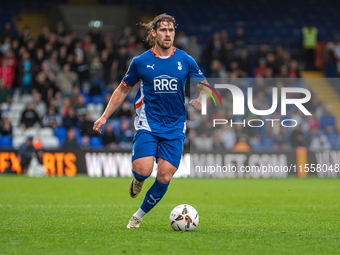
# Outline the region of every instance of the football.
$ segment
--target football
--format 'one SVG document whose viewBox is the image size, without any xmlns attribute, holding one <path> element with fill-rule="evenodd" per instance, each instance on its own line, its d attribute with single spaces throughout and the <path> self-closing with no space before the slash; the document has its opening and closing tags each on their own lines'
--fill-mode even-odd
<svg viewBox="0 0 340 255">
<path fill-rule="evenodd" d="M 195 230 L 198 225 L 199 221 L 199 216 L 195 208 L 190 205 L 186 204 L 176 206 L 171 212 L 170 215 L 170 223 L 173 229 L 177 231 L 191 231 Z"/>
</svg>

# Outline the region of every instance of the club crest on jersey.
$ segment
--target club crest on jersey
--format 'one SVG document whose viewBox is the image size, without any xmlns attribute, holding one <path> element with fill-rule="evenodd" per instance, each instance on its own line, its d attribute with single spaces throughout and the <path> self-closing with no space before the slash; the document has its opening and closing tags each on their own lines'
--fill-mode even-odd
<svg viewBox="0 0 340 255">
<path fill-rule="evenodd" d="M 161 75 L 159 76 L 154 78 L 153 82 L 154 84 L 154 89 L 155 93 L 177 93 L 178 81 L 178 79 L 174 77 L 171 77 L 167 75 Z"/>
<path fill-rule="evenodd" d="M 182 70 L 182 65 L 180 61 L 176 62 L 178 63 L 178 70 Z"/>
</svg>

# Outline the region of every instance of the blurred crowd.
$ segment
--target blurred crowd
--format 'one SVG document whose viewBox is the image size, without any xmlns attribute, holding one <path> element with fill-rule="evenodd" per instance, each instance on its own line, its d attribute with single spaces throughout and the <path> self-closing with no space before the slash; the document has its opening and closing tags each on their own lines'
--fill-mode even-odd
<svg viewBox="0 0 340 255">
<path fill-rule="evenodd" d="M 134 34 L 129 26 L 123 30 L 121 35 L 110 33 L 104 34 L 96 27 L 91 28 L 84 38 L 78 38 L 75 32 L 66 30 L 62 23 L 58 24 L 54 30 L 50 30 L 47 26 L 43 27 L 38 38 L 33 37 L 28 26 L 17 36 L 10 23 L 6 23 L 0 33 L 0 103 L 7 102 L 9 106 L 15 91 L 19 91 L 20 95 L 29 94 L 33 95 L 33 101 L 27 104 L 20 117 L 20 128 L 24 130 L 31 127 L 51 127 L 55 130 L 62 129 L 68 131 L 60 146 L 67 148 L 90 148 L 90 141 L 94 136 L 103 146 L 115 149 L 131 147 L 134 131 L 133 124 L 134 110 L 134 92 L 130 93 L 122 105 L 111 118 L 105 128 L 103 134 L 99 135 L 92 130 L 93 117 L 87 107 L 89 103 L 102 104 L 103 109 L 126 72 L 132 58 L 142 53 L 150 47 L 143 41 L 147 33 L 142 27 Z M 293 59 L 288 51 L 279 46 L 271 49 L 265 44 L 259 45 L 255 52 L 250 52 L 242 27 L 237 27 L 235 35 L 229 35 L 226 29 L 214 33 L 208 47 L 204 48 L 199 44 L 195 35 L 187 36 L 184 30 L 176 32 L 175 46 L 188 52 L 199 64 L 206 77 L 228 79 L 256 77 L 253 84 L 255 109 L 269 109 L 272 85 L 268 85 L 265 78 L 278 78 L 283 80 L 274 86 L 308 86 L 298 82 L 286 85 L 284 78 L 300 78 L 299 62 Z M 331 146 L 329 140 L 337 136 L 336 120 L 329 106 L 314 94 L 308 108 L 313 114 L 309 117 L 302 116 L 296 109 L 291 109 L 290 116 L 299 119 L 299 126 L 292 130 L 278 126 L 266 127 L 264 132 L 259 129 L 251 129 L 238 125 L 231 128 L 226 125 L 213 133 L 213 137 L 196 136 L 194 128 L 212 129 L 206 125 L 206 119 L 197 112 L 189 111 L 188 118 L 188 137 L 192 137 L 192 146 L 203 151 L 214 149 L 233 149 L 235 145 L 242 144 L 241 148 L 257 148 L 264 145 L 273 149 L 287 149 L 299 146 L 318 147 L 322 143 L 326 149 Z M 0 132 L 2 136 L 11 135 L 13 128 L 9 118 L 0 110 Z M 226 93 L 222 111 L 226 113 L 223 118 L 236 118 L 230 113 L 231 97 Z M 185 96 L 191 96 L 188 89 Z M 255 117 L 244 115 L 245 119 Z M 209 116 L 218 115 L 217 111 Z M 186 148 L 190 146 L 187 139 Z"/>
</svg>

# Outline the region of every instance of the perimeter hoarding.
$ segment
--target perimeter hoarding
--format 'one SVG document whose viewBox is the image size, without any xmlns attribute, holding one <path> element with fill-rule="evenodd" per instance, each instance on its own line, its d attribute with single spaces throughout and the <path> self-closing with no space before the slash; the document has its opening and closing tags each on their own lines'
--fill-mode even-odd
<svg viewBox="0 0 340 255">
<path fill-rule="evenodd" d="M 277 178 L 298 177 L 302 178 L 311 177 L 326 178 L 324 177 L 339 178 L 340 156 L 340 151 L 336 150 L 329 150 L 314 152 L 307 151 L 303 146 L 294 151 L 286 152 L 251 152 L 243 153 L 227 152 L 192 153 L 184 152 L 180 166 L 174 177 L 209 178 Z M 131 153 L 126 151 L 119 151 L 111 152 L 106 150 L 98 151 L 93 151 L 76 149 L 71 151 L 67 150 L 58 150 L 44 151 L 42 161 L 46 169 L 46 176 L 57 177 L 72 177 L 78 174 L 86 174 L 90 177 L 131 177 Z M 0 173 L 4 174 L 8 173 L 21 174 L 22 171 L 16 150 L 0 150 Z M 154 171 L 152 176 L 156 176 L 157 164 L 154 164 Z"/>
</svg>

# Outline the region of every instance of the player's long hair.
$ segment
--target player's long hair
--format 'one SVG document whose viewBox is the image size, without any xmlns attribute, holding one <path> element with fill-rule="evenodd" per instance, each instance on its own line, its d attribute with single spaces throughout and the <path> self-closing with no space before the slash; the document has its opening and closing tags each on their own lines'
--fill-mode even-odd
<svg viewBox="0 0 340 255">
<path fill-rule="evenodd" d="M 147 32 L 147 36 L 144 40 L 151 46 L 154 46 L 155 44 L 155 37 L 152 36 L 151 31 L 153 30 L 157 31 L 155 30 L 160 26 L 160 22 L 164 21 L 173 23 L 175 29 L 177 26 L 177 25 L 174 17 L 165 13 L 162 14 L 157 16 L 156 16 L 153 21 L 151 21 L 148 23 L 140 23 L 136 24 L 139 25 L 145 28 Z"/>
</svg>

